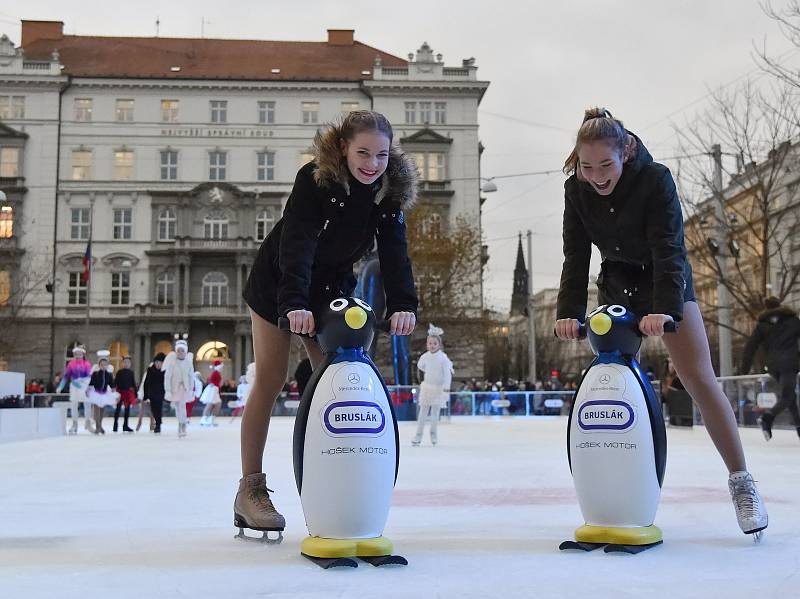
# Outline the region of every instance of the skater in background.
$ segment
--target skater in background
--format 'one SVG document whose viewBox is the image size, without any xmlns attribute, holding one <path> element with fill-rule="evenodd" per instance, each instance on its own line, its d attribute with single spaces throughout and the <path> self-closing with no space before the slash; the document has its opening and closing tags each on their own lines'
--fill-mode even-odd
<svg viewBox="0 0 800 599">
<path fill-rule="evenodd" d="M 97 350 L 98 363 L 92 370 L 87 397 L 93 405 L 93 410 L 95 425 L 95 434 L 106 434 L 102 424 L 106 406 L 116 406 L 120 396 L 114 389 L 114 383 L 113 368 L 110 364 L 109 360 L 110 352 L 107 350 Z"/>
<path fill-rule="evenodd" d="M 250 310 L 256 368 L 255 383 L 243 415 L 241 430 L 242 474 L 234 504 L 235 519 L 246 528 L 284 528 L 285 521 L 272 504 L 263 469 L 263 457 L 273 405 L 287 377 L 290 334 L 278 329 L 278 317 L 286 317 L 293 333 L 313 335 L 315 331 L 314 310 L 325 306 L 338 297 L 351 295 L 356 283 L 352 264 L 377 244 L 387 303 L 386 315 L 390 323 L 390 334 L 408 335 L 415 329 L 417 301 L 406 239 L 405 213 L 416 198 L 417 165 L 392 144 L 393 130 L 384 115 L 370 111 L 353 111 L 343 117 L 340 123 L 319 129 L 313 144 L 314 159 L 299 170 L 283 215 L 261 245 L 243 294 Z M 313 367 L 321 363 L 323 355 L 316 341 L 304 336 L 303 343 Z"/>
<path fill-rule="evenodd" d="M 150 419 L 151 423 L 150 430 L 155 434 L 161 434 L 163 404 L 165 392 L 164 385 L 164 377 L 165 373 L 162 369 L 165 358 L 165 353 L 159 352 L 154 357 L 141 381 L 138 397 L 141 403 L 141 409 L 136 430 L 139 430 L 142 421 L 144 406 L 149 403 L 151 415 Z"/>
<path fill-rule="evenodd" d="M 452 363 L 443 350 L 442 336 L 443 330 L 430 324 L 426 343 L 427 351 L 420 356 L 416 367 L 424 373 L 424 378 L 420 384 L 418 400 L 419 409 L 416 433 L 412 441 L 412 445 L 416 446 L 420 445 L 426 421 L 430 420 L 430 438 L 432 445 L 436 445 L 438 441 L 437 432 L 438 422 L 441 409 L 449 398 L 453 369 Z"/>
<path fill-rule="evenodd" d="M 188 344 L 185 338 L 178 338 L 175 343 L 174 350 L 167 355 L 162 366 L 164 373 L 164 399 L 170 402 L 175 411 L 178 424 L 178 438 L 185 437 L 187 433 L 186 414 L 186 404 L 193 397 L 194 387 L 194 375 L 193 354 L 188 351 Z"/>
<path fill-rule="evenodd" d="M 644 336 L 661 336 L 683 384 L 700 409 L 707 429 L 729 472 L 728 484 L 739 525 L 744 533 L 755 533 L 768 527 L 768 515 L 753 478 L 748 471 L 735 417 L 729 401 L 716 381 L 703 319 L 696 301 L 684 238 L 682 209 L 669 168 L 655 162 L 639 138 L 631 133 L 605 109 L 594 108 L 586 111 L 575 145 L 564 166 L 566 175 L 563 232 L 564 261 L 557 303 L 556 335 L 563 339 L 578 339 L 579 321 L 586 320 L 588 280 L 592 243 L 598 247 L 603 258 L 598 282 L 599 304 L 618 304 L 629 308 L 641 319 L 639 327 Z M 681 322 L 676 334 L 664 335 L 664 324 L 671 321 Z"/>
<path fill-rule="evenodd" d="M 118 421 L 121 409 L 124 405 L 123 432 L 133 432 L 128 423 L 131 406 L 136 403 L 136 394 L 137 386 L 134 372 L 131 367 L 133 362 L 128 355 L 123 358 L 123 366 L 115 375 L 115 380 L 116 390 L 120 396 L 115 409 L 114 419 L 113 432 L 118 432 Z"/>
<path fill-rule="evenodd" d="M 88 400 L 87 395 L 92 369 L 92 365 L 86 358 L 86 349 L 82 346 L 77 346 L 72 349 L 72 358 L 67 365 L 57 391 L 61 393 L 66 384 L 69 384 L 70 408 L 72 419 L 72 425 L 69 430 L 69 434 L 76 434 L 78 429 L 79 411 L 79 403 L 83 403 L 85 423 L 85 429 L 92 434 L 94 430 L 91 420 L 91 404 Z"/>
<path fill-rule="evenodd" d="M 780 388 L 778 404 L 762 414 L 760 421 L 764 436 L 768 442 L 772 437 L 772 425 L 775 419 L 783 410 L 788 408 L 793 420 L 798 436 L 800 436 L 800 416 L 796 391 L 798 370 L 800 369 L 800 355 L 797 350 L 800 339 L 800 321 L 796 312 L 787 306 L 781 304 L 777 297 L 767 297 L 764 301 L 765 310 L 759 314 L 757 325 L 745 347 L 739 374 L 748 374 L 751 368 L 754 356 L 759 347 L 763 347 L 765 352 L 765 362 L 768 372 L 776 381 Z"/>
<path fill-rule="evenodd" d="M 194 385 L 193 398 L 191 402 L 187 403 L 187 424 L 191 424 L 191 416 L 193 408 L 199 401 L 203 391 L 204 385 L 200 371 L 195 371 L 194 376 Z"/>
<path fill-rule="evenodd" d="M 253 362 L 248 365 L 245 375 L 241 376 L 236 392 L 237 394 L 237 400 L 228 402 L 227 406 L 232 410 L 231 416 L 235 416 L 239 415 L 245 406 L 251 391 L 255 378 L 255 363 Z"/>
<path fill-rule="evenodd" d="M 200 422 L 201 426 L 217 426 L 214 422 L 214 417 L 218 412 L 221 405 L 220 387 L 222 383 L 222 377 L 221 372 L 224 366 L 220 360 L 215 359 L 211 367 L 212 371 L 207 381 L 205 389 L 200 398 L 200 402 L 204 404 L 203 416 Z"/>
</svg>

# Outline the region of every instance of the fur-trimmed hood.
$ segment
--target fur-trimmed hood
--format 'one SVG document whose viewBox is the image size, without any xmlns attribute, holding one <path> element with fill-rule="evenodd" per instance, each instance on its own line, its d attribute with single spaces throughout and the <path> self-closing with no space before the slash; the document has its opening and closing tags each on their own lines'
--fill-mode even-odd
<svg viewBox="0 0 800 599">
<path fill-rule="evenodd" d="M 758 321 L 763 322 L 776 322 L 785 318 L 797 316 L 796 312 L 787 306 L 782 305 L 776 308 L 763 311 L 758 316 Z"/>
<path fill-rule="evenodd" d="M 350 176 L 346 163 L 342 158 L 339 141 L 341 137 L 341 129 L 337 123 L 318 131 L 312 145 L 315 165 L 314 180 L 320 186 L 327 187 L 334 183 L 341 185 L 349 195 L 350 191 Z M 381 187 L 374 201 L 378 204 L 386 198 L 397 201 L 404 210 L 408 209 L 416 202 L 417 192 L 418 172 L 415 162 L 404 153 L 399 147 L 391 145 L 387 169 L 381 179 Z"/>
</svg>

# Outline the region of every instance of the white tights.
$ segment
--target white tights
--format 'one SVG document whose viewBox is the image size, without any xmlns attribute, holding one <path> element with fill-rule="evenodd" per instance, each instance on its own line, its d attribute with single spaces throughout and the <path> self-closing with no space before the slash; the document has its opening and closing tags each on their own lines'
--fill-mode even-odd
<svg viewBox="0 0 800 599">
<path fill-rule="evenodd" d="M 415 439 L 418 443 L 422 437 L 426 421 L 430 419 L 430 434 L 432 439 L 436 439 L 439 416 L 441 408 L 439 406 L 421 405 L 419 409 Z"/>
</svg>

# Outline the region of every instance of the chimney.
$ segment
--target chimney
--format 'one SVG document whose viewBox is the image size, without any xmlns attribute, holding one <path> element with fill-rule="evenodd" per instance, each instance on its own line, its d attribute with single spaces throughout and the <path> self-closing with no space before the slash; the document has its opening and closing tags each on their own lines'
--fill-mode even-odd
<svg viewBox="0 0 800 599">
<path fill-rule="evenodd" d="M 60 21 L 40 21 L 22 20 L 22 27 L 21 46 L 25 48 L 39 40 L 63 40 L 63 33 L 64 23 Z"/>
<path fill-rule="evenodd" d="M 350 46 L 354 45 L 354 30 L 350 29 L 328 29 L 328 39 L 327 43 L 330 45 L 341 46 Z"/>
</svg>

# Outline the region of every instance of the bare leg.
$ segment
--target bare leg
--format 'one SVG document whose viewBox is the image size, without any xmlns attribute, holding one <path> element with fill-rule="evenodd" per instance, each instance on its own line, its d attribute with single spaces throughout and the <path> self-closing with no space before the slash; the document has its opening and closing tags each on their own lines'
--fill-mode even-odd
<svg viewBox="0 0 800 599">
<path fill-rule="evenodd" d="M 254 355 L 256 367 L 255 380 L 242 416 L 241 431 L 241 455 L 243 476 L 262 472 L 263 455 L 266 442 L 270 419 L 274 403 L 285 382 L 288 369 L 288 359 L 290 343 L 290 334 L 279 330 L 276 326 L 260 317 L 250 309 Z"/>
<path fill-rule="evenodd" d="M 746 470 L 746 463 L 735 417 L 729 401 L 716 381 L 711 360 L 708 342 L 700 310 L 695 302 L 685 302 L 684 307 L 684 314 L 677 333 L 664 335 L 663 339 L 679 377 L 687 391 L 698 406 L 703 417 L 707 430 L 730 473 Z"/>
</svg>

